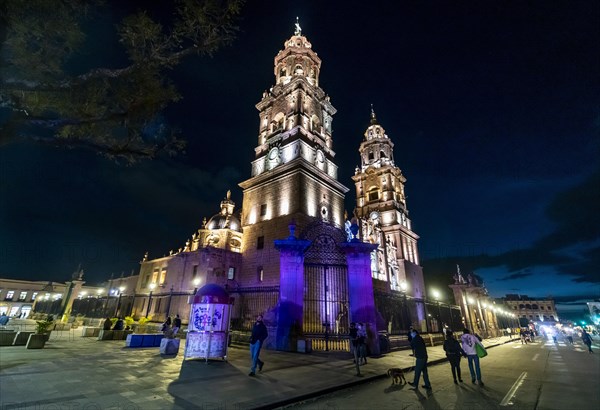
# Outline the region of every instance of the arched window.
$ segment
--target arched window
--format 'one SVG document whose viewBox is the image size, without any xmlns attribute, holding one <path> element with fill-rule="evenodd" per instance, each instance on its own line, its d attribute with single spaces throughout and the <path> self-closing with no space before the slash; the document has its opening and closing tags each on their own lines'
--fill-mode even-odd
<svg viewBox="0 0 600 410">
<path fill-rule="evenodd" d="M 538 310 L 538 306 L 537 304 L 533 304 L 531 305 L 533 310 Z"/>
<path fill-rule="evenodd" d="M 299 64 L 295 66 L 295 68 L 294 73 L 300 75 L 301 75 L 303 74 L 303 70 L 302 65 Z"/>
<path fill-rule="evenodd" d="M 525 307 L 527 309 L 531 309 L 531 305 L 530 304 L 526 304 Z"/>
</svg>

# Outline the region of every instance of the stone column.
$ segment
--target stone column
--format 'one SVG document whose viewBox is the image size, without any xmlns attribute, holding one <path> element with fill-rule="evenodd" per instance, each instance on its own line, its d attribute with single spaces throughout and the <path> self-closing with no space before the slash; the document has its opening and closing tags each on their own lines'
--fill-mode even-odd
<svg viewBox="0 0 600 410">
<path fill-rule="evenodd" d="M 83 284 L 86 282 L 80 279 L 79 279 L 75 279 L 70 282 L 66 282 L 67 285 L 65 293 L 63 296 L 63 304 L 61 310 L 61 321 L 65 323 L 67 322 L 70 315 L 72 306 L 74 301 L 78 296 L 81 291 Z"/>
<path fill-rule="evenodd" d="M 294 234 L 295 228 L 293 221 L 290 225 L 290 235 L 287 239 L 277 240 L 274 241 L 275 247 L 280 253 L 280 288 L 279 303 L 277 311 L 277 322 L 275 344 L 276 350 L 291 351 L 296 351 L 298 336 L 302 333 L 303 325 L 304 270 L 304 252 L 310 246 L 311 242 L 309 241 L 297 239 Z"/>
<path fill-rule="evenodd" d="M 368 345 L 372 355 L 380 355 L 380 350 L 378 336 L 378 330 L 376 326 L 376 312 L 370 264 L 370 253 L 377 248 L 377 244 L 369 244 L 361 242 L 355 238 L 351 241 L 338 245 L 345 251 L 347 259 L 350 318 L 352 322 L 363 323 L 367 326 L 368 340 Z"/>
</svg>

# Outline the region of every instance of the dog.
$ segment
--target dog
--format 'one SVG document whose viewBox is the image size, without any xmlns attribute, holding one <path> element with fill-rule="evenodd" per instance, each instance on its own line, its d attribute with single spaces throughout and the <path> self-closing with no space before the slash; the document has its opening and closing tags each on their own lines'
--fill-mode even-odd
<svg viewBox="0 0 600 410">
<path fill-rule="evenodd" d="M 392 385 L 397 384 L 406 384 L 407 382 L 405 378 L 403 370 L 400 368 L 391 368 L 387 371 L 387 375 L 392 378 Z M 401 382 L 404 381 L 404 383 Z"/>
</svg>

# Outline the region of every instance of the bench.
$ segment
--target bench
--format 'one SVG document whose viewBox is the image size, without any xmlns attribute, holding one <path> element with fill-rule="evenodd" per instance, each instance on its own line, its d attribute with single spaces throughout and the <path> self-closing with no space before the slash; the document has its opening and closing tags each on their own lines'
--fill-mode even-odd
<svg viewBox="0 0 600 410">
<path fill-rule="evenodd" d="M 9 346 L 13 345 L 13 343 L 17 334 L 17 332 L 13 331 L 9 331 L 3 330 L 5 331 L 0 332 L 0 346 Z"/>
<path fill-rule="evenodd" d="M 20 331 L 18 332 L 17 332 L 15 337 L 13 341 L 13 345 L 16 346 L 24 346 L 28 343 L 29 335 L 36 333 L 32 331 Z"/>
<path fill-rule="evenodd" d="M 139 334 L 134 334 L 127 335 L 126 342 L 126 347 L 132 347 L 130 348 L 139 347 L 160 347 L 162 338 L 165 336 L 161 333 Z"/>
</svg>

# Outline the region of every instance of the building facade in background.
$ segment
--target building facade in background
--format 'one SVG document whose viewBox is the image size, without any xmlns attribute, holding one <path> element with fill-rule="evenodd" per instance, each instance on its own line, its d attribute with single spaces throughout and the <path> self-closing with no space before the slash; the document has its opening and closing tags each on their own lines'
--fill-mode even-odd
<svg viewBox="0 0 600 410">
<path fill-rule="evenodd" d="M 559 321 L 559 317 L 556 309 L 554 300 L 550 298 L 533 298 L 526 295 L 512 294 L 507 294 L 503 299 L 505 304 L 511 312 L 517 315 L 521 323 L 527 323 L 528 321 L 539 322 L 547 322 L 554 323 Z"/>
</svg>

